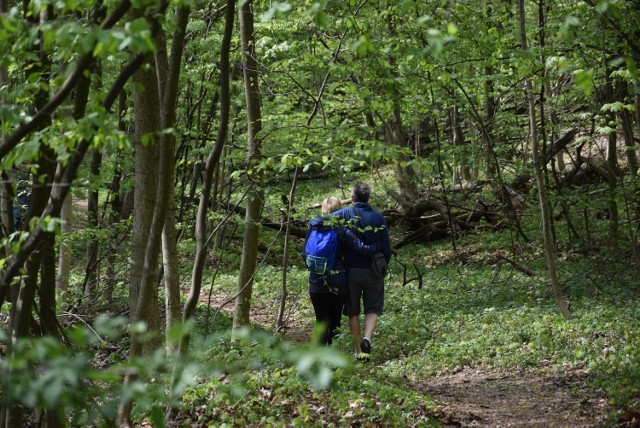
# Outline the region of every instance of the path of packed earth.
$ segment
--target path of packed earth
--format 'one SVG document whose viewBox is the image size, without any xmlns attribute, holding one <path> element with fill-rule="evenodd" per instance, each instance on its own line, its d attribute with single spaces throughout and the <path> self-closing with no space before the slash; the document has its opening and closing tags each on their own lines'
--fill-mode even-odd
<svg viewBox="0 0 640 428">
<path fill-rule="evenodd" d="M 588 372 L 570 367 L 563 368 L 562 372 L 546 372 L 541 370 L 533 372 L 516 371 L 506 372 L 495 372 L 466 367 L 454 373 L 443 374 L 411 384 L 413 389 L 430 397 L 437 403 L 435 415 L 445 426 L 490 427 L 600 427 L 613 425 L 606 418 L 612 410 L 602 392 L 588 386 Z M 310 323 L 299 319 L 298 322 L 289 322 L 285 337 L 295 342 L 303 343 L 310 340 Z M 252 321 L 269 328 L 273 325 L 273 310 L 266 305 L 257 304 L 252 310 Z M 630 420 L 614 422 L 617 426 L 631 427 L 640 426 L 640 421 Z M 211 306 L 217 309 L 225 302 L 225 296 L 212 296 Z M 222 310 L 231 313 L 234 305 L 226 305 Z M 209 295 L 201 297 L 204 302 L 209 300 Z"/>
</svg>

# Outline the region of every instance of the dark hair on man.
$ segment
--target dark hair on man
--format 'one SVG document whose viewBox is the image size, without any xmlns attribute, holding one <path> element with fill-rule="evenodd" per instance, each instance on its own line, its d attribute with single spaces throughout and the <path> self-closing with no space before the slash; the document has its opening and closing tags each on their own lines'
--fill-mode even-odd
<svg viewBox="0 0 640 428">
<path fill-rule="evenodd" d="M 369 185 L 365 183 L 360 182 L 355 184 L 352 191 L 352 195 L 357 202 L 361 202 L 368 203 L 371 192 Z"/>
</svg>

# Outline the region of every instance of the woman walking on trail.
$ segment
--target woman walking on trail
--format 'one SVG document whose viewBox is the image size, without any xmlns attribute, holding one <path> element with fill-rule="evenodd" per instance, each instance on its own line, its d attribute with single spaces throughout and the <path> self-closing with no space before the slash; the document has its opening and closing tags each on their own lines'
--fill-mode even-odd
<svg viewBox="0 0 640 428">
<path fill-rule="evenodd" d="M 339 225 L 335 218 L 331 221 L 328 215 L 342 207 L 340 199 L 333 197 L 328 197 L 322 202 L 321 211 L 322 215 L 315 217 L 309 221 L 309 232 L 313 230 L 334 230 L 338 238 L 337 248 L 332 269 L 328 272 L 321 274 L 310 270 L 309 277 L 309 293 L 314 310 L 317 324 L 321 326 L 319 343 L 323 345 L 330 345 L 341 324 L 341 318 L 348 295 L 347 277 L 343 257 L 344 246 L 346 246 L 363 255 L 372 255 L 376 250 L 376 245 L 366 245 L 360 240 L 348 229 Z M 306 262 L 307 256 L 306 249 L 306 244 L 303 256 Z M 307 241 L 310 239 L 307 233 Z"/>
</svg>

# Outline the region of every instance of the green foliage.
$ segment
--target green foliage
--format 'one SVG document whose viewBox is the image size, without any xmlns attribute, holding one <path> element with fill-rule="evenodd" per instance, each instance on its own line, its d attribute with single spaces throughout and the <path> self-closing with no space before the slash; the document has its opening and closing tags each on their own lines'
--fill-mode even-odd
<svg viewBox="0 0 640 428">
<path fill-rule="evenodd" d="M 229 331 L 211 336 L 206 340 L 209 346 L 204 355 L 194 350 L 188 359 L 176 362 L 174 357 L 168 357 L 160 350 L 150 355 L 123 362 L 113 351 L 112 342 L 120 339 L 124 320 L 99 317 L 92 328 L 80 326 L 69 331 L 70 348 L 51 337 L 18 340 L 0 364 L 0 383 L 3 393 L 3 403 L 8 406 L 19 404 L 29 409 L 53 409 L 61 419 L 67 419 L 74 425 L 114 423 L 118 404 L 125 400 L 132 400 L 135 404 L 134 413 L 140 420 L 148 416 L 154 419 L 164 415 L 163 405 L 177 406 L 176 398 L 189 388 L 214 374 L 213 383 L 227 376 L 234 381 L 227 387 L 228 382 L 219 383 L 218 390 L 223 397 L 245 397 L 249 390 L 242 383 L 254 376 L 266 376 L 274 367 L 291 377 L 293 383 L 300 379 L 300 389 L 310 387 L 319 392 L 332 384 L 333 370 L 346 366 L 346 359 L 336 351 L 326 348 L 294 349 L 290 344 L 263 333 L 246 330 L 234 332 L 235 341 L 230 342 Z M 167 392 L 168 372 L 174 375 L 173 391 Z M 171 336 L 177 341 L 186 333 L 186 329 L 179 328 Z M 133 375 L 130 381 L 122 385 L 124 374 Z M 187 399 L 193 393 L 186 392 Z M 209 359 L 213 351 L 215 358 Z"/>
<path fill-rule="evenodd" d="M 375 376 L 375 370 L 368 373 L 366 367 L 345 366 L 345 359 L 330 348 L 282 348 L 285 354 L 273 353 L 271 357 L 257 361 L 260 350 L 254 347 L 250 351 L 253 356 L 252 368 L 234 376 L 218 372 L 215 378 L 204 380 L 185 393 L 182 398 L 183 406 L 180 413 L 181 427 L 199 423 L 220 424 L 233 426 L 252 424 L 276 426 L 303 425 L 308 426 L 342 425 L 351 423 L 392 424 L 411 424 L 419 421 L 426 423 L 427 410 L 420 396 L 392 382 L 382 380 L 362 382 L 361 376 Z M 305 382 L 299 376 L 301 368 L 313 360 L 328 362 L 336 370 L 329 391 Z M 233 344 L 219 343 L 213 348 L 220 364 L 242 358 L 246 348 Z M 288 367 L 282 364 L 291 359 L 299 361 L 294 367 Z"/>
<path fill-rule="evenodd" d="M 31 409 L 47 409 L 55 411 L 61 420 L 67 420 L 76 425 L 91 424 L 97 421 L 115 421 L 117 398 L 116 391 L 120 391 L 122 368 L 117 366 L 107 369 L 90 364 L 95 353 L 108 356 L 107 340 L 116 339 L 123 320 L 97 320 L 95 329 L 79 328 L 69 331 L 69 337 L 73 347 L 69 347 L 50 337 L 31 339 L 20 339 L 11 347 L 7 356 L 0 363 L 1 379 L 4 403 L 9 406 L 19 404 Z"/>
<path fill-rule="evenodd" d="M 638 274 L 636 270 L 614 264 L 608 266 L 599 261 L 598 277 L 591 277 L 595 267 L 570 258 L 560 261 L 562 277 L 567 279 L 566 293 L 572 304 L 574 319 L 570 321 L 563 320 L 551 298 L 550 285 L 540 278 L 530 278 L 506 268 L 491 267 L 472 262 L 459 265 L 453 257 L 454 265 L 430 269 L 423 289 L 409 288 L 390 288 L 386 313 L 379 327 L 382 356 L 390 373 L 415 380 L 470 367 L 481 367 L 487 370 L 527 369 L 533 371 L 554 371 L 570 369 L 586 370 L 593 385 L 604 389 L 614 405 L 621 404 L 633 408 L 638 406 L 637 396 L 640 380 L 636 374 L 640 368 L 640 355 L 632 344 L 639 338 L 636 332 L 627 328 L 640 314 L 638 308 L 638 288 L 633 278 Z M 443 245 L 432 248 L 433 257 L 443 259 Z M 544 272 L 544 263 L 534 264 L 530 255 L 528 264 L 536 271 Z M 608 280 L 615 271 L 616 281 Z"/>
<path fill-rule="evenodd" d="M 593 73 L 588 71 L 578 70 L 575 75 L 575 82 L 578 87 L 584 92 L 585 96 L 589 96 L 593 89 Z"/>
<path fill-rule="evenodd" d="M 468 3 L 406 0 L 392 1 L 257 2 L 256 44 L 263 112 L 262 158 L 247 163 L 242 72 L 232 70 L 231 129 L 223 158 L 228 203 L 242 205 L 247 175 L 266 189 L 264 217 L 282 219 L 282 194 L 287 196 L 294 169 L 301 173 L 328 172 L 328 180 L 298 183 L 292 221 L 301 228 L 312 213 L 307 207 L 329 195 L 348 196 L 350 183 L 362 178 L 377 185 L 374 205 L 397 209 L 379 195 L 398 186 L 388 166 L 412 166 L 421 184 L 452 184 L 452 170 L 462 164 L 476 170 L 480 180 L 488 179 L 486 165 L 498 164 L 504 181 L 531 173 L 522 81 L 530 78 L 540 96 L 544 141 L 549 142 L 566 127 L 583 129 L 576 145 L 619 131 L 616 114 L 631 111 L 637 84 L 637 48 L 631 42 L 639 27 L 633 2 L 551 2 L 541 29 L 536 2 L 525 3 L 530 53 L 520 52 L 513 2 Z M 552 302 L 540 245 L 522 244 L 509 233 L 464 238 L 459 254 L 445 245 L 404 247 L 397 257 L 429 269 L 422 289 L 400 282 L 400 267 L 392 262 L 386 313 L 379 324 L 373 366 L 350 366 L 345 359 L 352 346 L 346 332 L 332 349 L 293 345 L 259 333 L 237 332 L 237 342 L 229 343 L 230 319 L 199 307 L 193 341 L 206 355 L 192 354 L 174 391 L 166 391 L 173 362 L 159 353 L 127 364 L 87 330 L 70 330 L 71 349 L 49 339 L 18 341 L 3 364 L 3 399 L 32 408 L 55 408 L 75 424 L 112 423 L 119 397 L 135 399 L 138 420 L 162 425 L 161 405 L 174 405 L 183 391 L 185 424 L 200 423 L 271 425 L 318 425 L 318 413 L 333 425 L 370 424 L 413 425 L 429 417 L 422 396 L 413 391 L 417 379 L 466 367 L 539 370 L 584 369 L 616 404 L 638 406 L 638 335 L 626 328 L 638 319 L 636 276 L 597 247 L 607 246 L 609 200 L 591 196 L 607 187 L 587 183 L 584 188 L 551 193 L 552 204 L 565 203 L 579 233 L 568 235 L 566 224 L 558 217 L 557 240 L 563 286 L 576 314 L 574 321 L 563 322 Z M 124 63 L 135 53 L 152 52 L 155 47 L 146 19 L 130 19 L 106 31 L 91 22 L 92 0 L 27 2 L 28 11 L 14 7 L 0 17 L 0 67 L 8 80 L 0 84 L 0 133 L 7 136 L 33 117 L 39 97 L 58 91 L 82 54 L 90 53 L 100 61 L 100 73 L 86 73 L 93 83 L 86 116 L 73 119 L 66 104 L 53 114 L 51 124 L 28 135 L 0 161 L 3 173 L 18 167 L 41 176 L 35 165 L 47 147 L 63 167 L 82 140 L 87 139 L 104 155 L 101 173 L 92 177 L 85 164 L 74 184 L 76 196 L 99 190 L 101 206 L 112 196 L 106 186 L 120 168 L 124 171 L 123 190 L 131 190 L 134 158 L 131 148 L 135 127 L 130 99 L 119 116 L 97 107 Z M 222 19 L 209 5 L 190 0 L 171 2 L 171 6 L 192 5 L 175 128 L 163 131 L 176 136 L 181 147 L 176 159 L 178 202 L 184 203 L 191 172 L 206 159 L 217 131 L 217 98 Z M 255 277 L 254 302 L 273 309 L 281 288 L 282 231 L 261 231 L 260 267 Z M 224 248 L 213 257 L 221 270 L 207 269 L 205 281 L 215 293 L 235 294 L 242 216 L 231 215 Z M 87 239 L 126 241 L 131 224 L 124 221 L 110 227 L 80 228 L 64 239 L 72 246 L 75 265 L 81 267 Z M 306 273 L 293 256 L 288 277 L 289 304 L 310 327 L 310 308 L 306 298 Z M 188 278 L 193 248 L 191 233 L 193 210 L 186 206 L 181 225 L 186 234 L 180 243 L 182 278 Z M 498 262 L 507 247 L 540 276 L 531 279 Z M 83 299 L 83 274 L 77 268 L 62 303 Z M 610 99 L 603 93 L 609 78 L 629 86 L 629 94 Z M 29 235 L 25 232 L 3 237 L 2 246 L 14 255 Z M 119 285 L 127 284 L 127 249 L 122 244 L 116 262 Z M 454 107 L 468 145 L 451 145 Z M 528 237 L 538 237 L 537 216 L 526 211 L 522 227 Z M 30 224 L 57 233 L 61 221 L 55 218 L 33 219 Z M 401 127 L 403 147 L 389 143 L 394 124 Z M 226 211 L 212 209 L 207 218 L 213 225 L 226 218 Z M 632 215 L 628 215 L 627 245 L 636 245 Z M 118 382 L 125 372 L 136 372 L 138 378 L 121 389 Z M 114 335 L 121 327 L 95 326 L 98 335 Z M 634 183 L 612 197 L 633 199 Z M 231 63 L 239 60 L 239 39 L 234 33 Z M 173 10 L 159 20 L 171 34 Z M 51 7 L 51 20 L 41 23 L 38 18 L 44 7 Z M 134 8 L 156 7 L 156 1 L 136 0 Z M 42 48 L 53 67 L 48 71 L 37 52 Z M 452 203 L 465 205 L 468 200 L 453 194 Z M 299 252 L 300 240 L 293 240 L 291 254 Z M 93 353 L 109 363 L 101 369 Z"/>
<path fill-rule="evenodd" d="M 287 2 L 281 2 L 275 1 L 271 2 L 271 6 L 267 12 L 262 16 L 261 21 L 263 22 L 267 22 L 271 20 L 279 15 L 287 12 L 291 10 L 291 5 Z"/>
</svg>

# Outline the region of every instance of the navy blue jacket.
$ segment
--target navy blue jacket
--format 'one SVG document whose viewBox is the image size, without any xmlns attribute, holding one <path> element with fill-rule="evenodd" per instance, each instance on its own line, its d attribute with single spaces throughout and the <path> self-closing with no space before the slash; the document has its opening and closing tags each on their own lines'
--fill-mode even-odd
<svg viewBox="0 0 640 428">
<path fill-rule="evenodd" d="M 346 207 L 336 211 L 331 214 L 333 216 L 340 216 L 345 220 L 348 228 L 362 241 L 367 244 L 375 244 L 385 256 L 388 263 L 391 257 L 391 249 L 389 233 L 389 228 L 383 215 L 379 212 L 373 209 L 368 203 L 360 202 L 355 202 L 352 207 Z M 349 248 L 345 248 L 344 255 L 344 262 L 348 268 L 370 268 L 370 256 L 353 250 Z"/>
<path fill-rule="evenodd" d="M 380 248 L 374 244 L 367 245 L 357 238 L 355 234 L 350 230 L 344 227 L 334 226 L 339 238 L 338 247 L 333 269 L 330 274 L 326 275 L 317 274 L 313 272 L 309 272 L 309 293 L 329 293 L 332 289 L 341 294 L 348 294 L 346 271 L 345 270 L 344 255 L 346 250 L 353 251 L 366 257 L 369 257 Z M 324 222 L 330 219 L 326 217 L 317 216 L 309 221 L 309 230 L 314 227 L 324 226 Z M 302 257 L 305 258 L 304 250 Z"/>
</svg>

